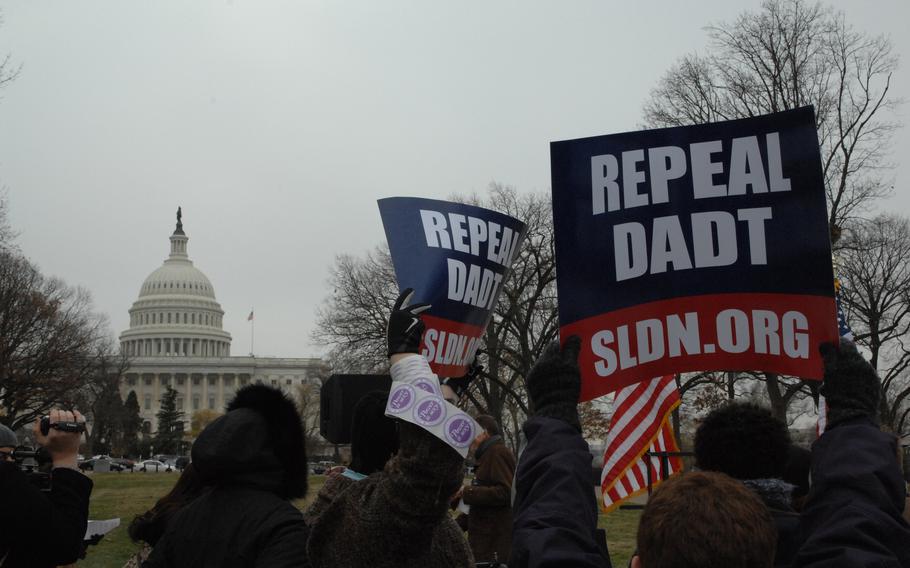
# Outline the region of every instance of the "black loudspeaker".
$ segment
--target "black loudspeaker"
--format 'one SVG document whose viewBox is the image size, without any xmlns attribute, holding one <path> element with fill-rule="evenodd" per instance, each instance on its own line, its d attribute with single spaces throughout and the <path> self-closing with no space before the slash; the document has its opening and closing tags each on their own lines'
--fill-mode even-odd
<svg viewBox="0 0 910 568">
<path fill-rule="evenodd" d="M 362 397 L 370 392 L 379 390 L 389 392 L 391 385 L 391 377 L 387 375 L 345 375 L 337 374 L 329 377 L 322 387 L 320 395 L 320 435 L 332 444 L 349 444 L 351 440 L 351 427 L 353 416 L 353 410 L 356 404 Z"/>
</svg>

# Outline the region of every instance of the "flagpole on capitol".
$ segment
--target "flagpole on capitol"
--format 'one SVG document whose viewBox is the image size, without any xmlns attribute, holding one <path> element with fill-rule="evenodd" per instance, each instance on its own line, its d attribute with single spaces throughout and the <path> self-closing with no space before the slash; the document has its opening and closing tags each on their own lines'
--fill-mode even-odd
<svg viewBox="0 0 910 568">
<path fill-rule="evenodd" d="M 254 358 L 254 309 L 251 307 L 251 311 L 248 317 L 248 321 L 250 322 L 251 328 L 250 351 L 250 356 Z"/>
</svg>

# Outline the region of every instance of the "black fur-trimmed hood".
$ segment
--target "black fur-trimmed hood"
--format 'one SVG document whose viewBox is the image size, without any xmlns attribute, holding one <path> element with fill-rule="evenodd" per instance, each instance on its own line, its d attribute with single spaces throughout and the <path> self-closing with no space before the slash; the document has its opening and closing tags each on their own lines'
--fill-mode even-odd
<svg viewBox="0 0 910 568">
<path fill-rule="evenodd" d="M 226 414 L 210 424 L 200 435 L 192 448 L 193 462 L 201 475 L 208 480 L 215 482 L 257 486 L 268 489 L 287 499 L 303 497 L 306 493 L 308 473 L 304 434 L 300 416 L 294 403 L 281 390 L 258 384 L 241 388 L 228 406 Z"/>
</svg>

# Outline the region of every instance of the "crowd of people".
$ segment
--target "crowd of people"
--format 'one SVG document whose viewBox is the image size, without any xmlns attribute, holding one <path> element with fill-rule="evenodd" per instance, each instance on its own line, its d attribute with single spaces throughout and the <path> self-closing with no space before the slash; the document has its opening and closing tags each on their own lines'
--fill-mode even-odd
<svg viewBox="0 0 910 568">
<path fill-rule="evenodd" d="M 578 411 L 580 387 L 578 337 L 548 347 L 525 379 L 532 413 L 522 428 L 526 442 L 517 460 L 502 440 L 500 426 L 488 415 L 475 418 L 481 429 L 470 447 L 476 466 L 473 482 L 464 486 L 465 460 L 459 452 L 424 427 L 385 416 L 385 393 L 370 393 L 357 404 L 353 423 L 350 467 L 332 472 L 307 511 L 300 512 L 292 503 L 307 494 L 307 462 L 301 421 L 293 402 L 277 389 L 257 384 L 240 389 L 225 413 L 201 432 L 192 449 L 192 462 L 171 492 L 129 525 L 130 536 L 145 545 L 129 565 L 148 567 L 464 567 L 501 562 L 511 567 L 611 567 L 591 481 L 591 453 L 582 435 Z M 904 516 L 907 500 L 896 437 L 877 427 L 880 386 L 876 373 L 850 342 L 820 346 L 826 367 L 822 391 L 828 403 L 829 429 L 813 444 L 809 459 L 791 443 L 786 425 L 758 405 L 737 402 L 714 411 L 703 420 L 695 436 L 696 471 L 679 474 L 661 484 L 644 509 L 638 529 L 633 568 L 744 567 L 910 567 L 910 526 Z M 73 562 L 79 555 L 92 483 L 74 468 L 79 435 L 55 430 L 35 436 L 53 458 L 53 487 L 46 495 L 35 490 L 8 458 L 16 439 L 0 429 L 0 566 L 55 566 Z M 393 381 L 407 358 L 419 357 L 422 306 L 407 306 L 407 292 L 400 297 L 389 320 L 388 347 Z M 82 420 L 80 415 L 55 410 L 50 421 Z"/>
</svg>

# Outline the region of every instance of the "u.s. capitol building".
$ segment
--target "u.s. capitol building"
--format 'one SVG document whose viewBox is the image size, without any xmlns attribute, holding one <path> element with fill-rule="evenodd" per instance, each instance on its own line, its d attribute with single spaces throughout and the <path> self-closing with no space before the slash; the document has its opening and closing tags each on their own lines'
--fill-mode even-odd
<svg viewBox="0 0 910 568">
<path fill-rule="evenodd" d="M 155 433 L 161 398 L 169 385 L 177 391 L 177 409 L 184 411 L 186 425 L 196 411 L 205 409 L 222 412 L 238 388 L 253 382 L 278 386 L 294 397 L 299 384 L 318 382 L 318 377 L 325 372 L 325 366 L 320 358 L 269 358 L 250 356 L 231 356 L 231 335 L 222 328 L 223 311 L 215 296 L 214 287 L 204 273 L 194 266 L 187 253 L 188 236 L 184 233 L 181 214 L 178 210 L 177 226 L 170 238 L 170 254 L 161 267 L 153 271 L 142 284 L 138 298 L 130 309 L 130 327 L 119 336 L 121 351 L 129 357 L 130 365 L 121 382 L 121 394 L 125 400 L 131 390 L 136 392 L 145 431 Z"/>
</svg>

